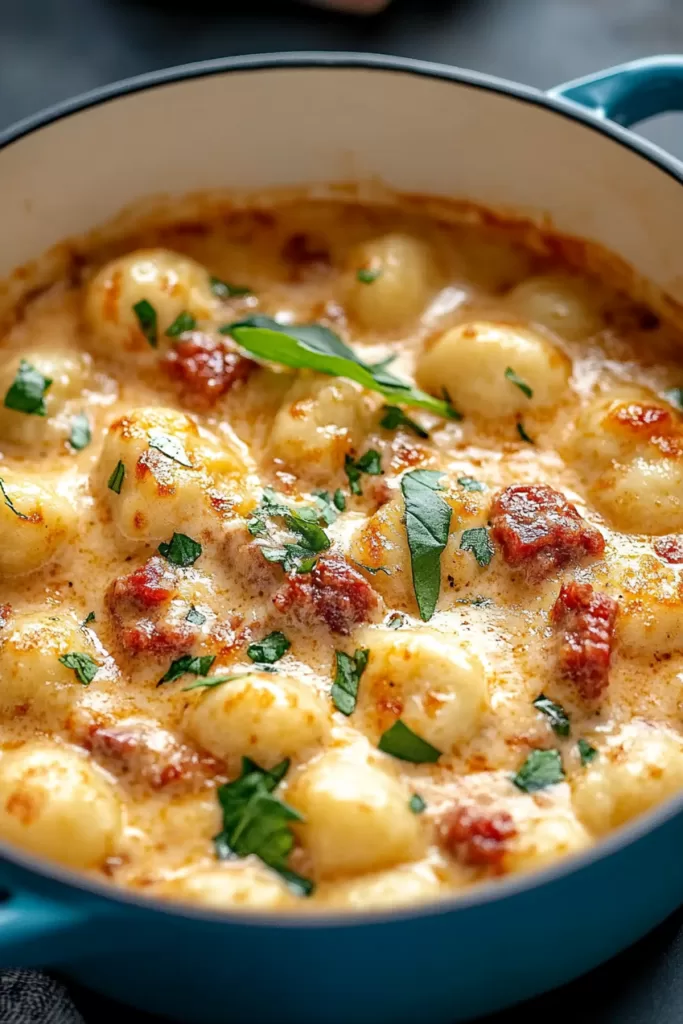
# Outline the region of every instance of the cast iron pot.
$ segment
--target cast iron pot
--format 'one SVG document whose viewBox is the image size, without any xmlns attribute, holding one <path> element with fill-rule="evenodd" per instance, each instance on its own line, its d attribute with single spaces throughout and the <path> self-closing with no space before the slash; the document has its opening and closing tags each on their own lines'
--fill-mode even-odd
<svg viewBox="0 0 683 1024">
<path fill-rule="evenodd" d="M 678 300 L 683 302 L 683 165 L 626 130 L 633 122 L 683 105 L 683 57 L 660 57 L 632 63 L 543 93 L 476 73 L 402 59 L 346 54 L 283 54 L 216 61 L 143 76 L 79 98 L 19 124 L 0 136 L 0 278 L 62 239 L 93 227 L 141 196 L 216 188 L 255 189 L 377 177 L 394 190 L 465 198 L 487 206 L 550 216 L 557 230 L 601 243 Z M 215 912 L 177 907 L 106 887 L 2 845 L 0 880 L 13 895 L 0 908 L 0 964 L 56 966 L 87 986 L 123 1002 L 194 1024 L 448 1024 L 498 1009 L 566 982 L 616 953 L 643 935 L 683 902 L 683 794 L 588 851 L 539 873 L 497 883 L 418 909 L 366 914 L 338 913 L 312 918 Z"/>
</svg>

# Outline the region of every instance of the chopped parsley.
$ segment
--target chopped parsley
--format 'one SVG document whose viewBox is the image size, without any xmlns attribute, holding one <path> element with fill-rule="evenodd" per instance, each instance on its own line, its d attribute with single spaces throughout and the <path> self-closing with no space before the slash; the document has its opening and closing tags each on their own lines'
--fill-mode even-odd
<svg viewBox="0 0 683 1024">
<path fill-rule="evenodd" d="M 346 498 L 340 487 L 334 493 L 333 498 L 333 502 L 336 508 L 341 512 L 345 511 L 346 507 Z"/>
<path fill-rule="evenodd" d="M 9 409 L 20 412 L 41 416 L 46 416 L 45 394 L 53 383 L 52 379 L 44 376 L 33 366 L 22 358 L 16 376 L 4 398 L 4 406 Z"/>
<path fill-rule="evenodd" d="M 470 476 L 464 476 L 457 479 L 457 483 L 466 490 L 472 492 L 482 492 L 486 490 L 486 485 L 483 483 Z"/>
<path fill-rule="evenodd" d="M 584 739 L 580 738 L 577 743 L 577 747 L 579 752 L 582 766 L 584 766 L 590 763 L 597 757 L 598 753 L 597 749 Z"/>
<path fill-rule="evenodd" d="M 416 599 L 421 617 L 425 621 L 431 618 L 435 610 L 439 595 L 441 582 L 440 558 L 448 540 L 452 509 L 438 494 L 443 489 L 439 481 L 443 475 L 442 471 L 416 470 L 404 475 L 401 481 L 401 488 L 405 504 L 405 519 L 407 539 L 410 553 L 413 584 Z"/>
<path fill-rule="evenodd" d="M 384 414 L 379 424 L 386 429 L 392 430 L 400 427 L 404 427 L 411 431 L 419 437 L 425 439 L 429 437 L 429 433 L 410 417 L 398 406 L 385 405 L 382 410 Z"/>
<path fill-rule="evenodd" d="M 74 450 L 83 450 L 91 441 L 92 437 L 90 425 L 88 418 L 84 413 L 79 413 L 72 417 L 70 430 L 69 443 Z"/>
<path fill-rule="evenodd" d="M 281 631 L 274 631 L 269 634 L 261 641 L 250 644 L 247 649 L 247 655 L 253 662 L 271 665 L 280 660 L 291 646 L 289 639 Z"/>
<path fill-rule="evenodd" d="M 380 453 L 374 449 L 368 449 L 359 459 L 354 461 L 350 454 L 345 456 L 344 470 L 349 480 L 349 488 L 352 494 L 357 495 L 362 495 L 362 489 L 360 481 L 363 473 L 370 475 L 381 475 L 382 473 Z"/>
<path fill-rule="evenodd" d="M 192 604 L 186 616 L 186 621 L 194 625 L 201 626 L 206 622 L 206 616 L 202 613 Z"/>
<path fill-rule="evenodd" d="M 162 432 L 154 431 L 149 432 L 149 447 L 157 450 L 169 458 L 183 466 L 189 468 L 193 468 L 191 462 L 180 441 L 177 437 Z"/>
<path fill-rule="evenodd" d="M 566 737 L 570 735 L 570 720 L 564 708 L 560 704 L 554 703 L 542 693 L 533 701 L 533 705 L 547 717 L 554 732 L 559 736 Z"/>
<path fill-rule="evenodd" d="M 158 335 L 157 314 L 155 309 L 145 298 L 136 303 L 132 307 L 138 321 L 141 332 L 151 347 L 156 348 L 158 341 Z"/>
<path fill-rule="evenodd" d="M 334 500 L 327 491 L 316 491 L 314 493 L 319 514 L 320 519 L 327 525 L 331 525 L 337 520 L 339 512 Z"/>
<path fill-rule="evenodd" d="M 291 825 L 304 820 L 298 812 L 272 794 L 287 772 L 291 762 L 285 760 L 268 772 L 247 758 L 243 756 L 241 775 L 232 782 L 219 786 L 216 792 L 223 815 L 222 829 L 213 839 L 217 857 L 221 860 L 253 855 L 279 874 L 292 891 L 301 896 L 310 896 L 314 890 L 314 883 L 290 870 L 286 865 L 295 841 Z"/>
<path fill-rule="evenodd" d="M 182 692 L 185 692 L 201 688 L 212 688 L 251 674 L 248 672 L 234 673 L 228 675 L 211 677 L 201 677 L 196 681 L 186 686 L 182 687 Z"/>
<path fill-rule="evenodd" d="M 112 491 L 117 494 L 121 494 L 121 490 L 125 476 L 125 466 L 123 462 L 119 460 L 114 470 L 109 478 L 107 486 Z"/>
<path fill-rule="evenodd" d="M 461 538 L 460 549 L 472 552 L 477 561 L 480 566 L 484 567 L 488 566 L 492 559 L 494 554 L 494 549 L 490 539 L 487 527 L 478 527 L 464 530 Z"/>
<path fill-rule="evenodd" d="M 0 489 L 6 505 L 18 518 L 25 520 L 29 520 L 30 517 L 21 512 L 15 507 L 6 490 L 4 480 L 0 477 Z"/>
<path fill-rule="evenodd" d="M 530 753 L 516 775 L 512 777 L 513 784 L 519 789 L 529 794 L 563 781 L 565 777 L 560 753 L 557 749 L 543 750 L 536 749 Z"/>
<path fill-rule="evenodd" d="M 173 661 L 164 676 L 158 681 L 157 686 L 167 682 L 171 682 L 176 680 L 187 673 L 205 677 L 210 670 L 216 658 L 216 655 L 196 656 L 187 654 Z"/>
<path fill-rule="evenodd" d="M 191 331 L 195 329 L 197 325 L 195 317 L 187 311 L 182 311 L 168 328 L 165 333 L 167 337 L 174 338 L 181 336 L 183 333 Z"/>
<path fill-rule="evenodd" d="M 266 488 L 260 502 L 247 523 L 248 530 L 254 536 L 263 536 L 268 534 L 267 521 L 271 518 L 282 517 L 287 528 L 298 536 L 297 542 L 287 542 L 277 546 L 261 546 L 261 553 L 269 562 L 281 564 L 285 572 L 290 573 L 295 572 L 299 574 L 310 572 L 316 564 L 318 554 L 331 547 L 331 541 L 318 521 L 328 517 L 328 509 L 323 509 L 319 503 L 317 507 L 305 506 L 291 506 L 285 503 L 272 488 Z"/>
<path fill-rule="evenodd" d="M 409 801 L 409 809 L 415 814 L 422 814 L 427 807 L 425 800 L 418 794 L 414 792 Z"/>
<path fill-rule="evenodd" d="M 516 428 L 521 439 L 525 442 L 531 444 L 535 444 L 535 441 L 529 436 L 524 427 L 522 421 L 517 421 Z"/>
<path fill-rule="evenodd" d="M 236 297 L 241 297 L 252 294 L 252 289 L 246 286 L 232 284 L 213 276 L 210 279 L 210 287 L 213 294 L 220 299 L 226 299 Z"/>
<path fill-rule="evenodd" d="M 522 380 L 510 366 L 505 371 L 504 377 L 519 388 L 529 400 L 533 395 L 533 390 L 523 379 Z"/>
<path fill-rule="evenodd" d="M 440 751 L 412 731 L 402 720 L 398 719 L 391 727 L 381 735 L 378 745 L 380 750 L 402 760 L 414 763 L 435 763 L 441 755 Z"/>
<path fill-rule="evenodd" d="M 162 542 L 158 548 L 160 554 L 173 564 L 180 567 L 190 567 L 202 555 L 202 545 L 184 534 L 174 533 L 170 542 Z"/>
<path fill-rule="evenodd" d="M 99 667 L 97 663 L 87 653 L 77 652 L 70 652 L 58 658 L 57 660 L 67 668 L 73 670 L 78 680 L 82 685 L 86 686 L 91 683 L 98 671 Z"/>
<path fill-rule="evenodd" d="M 87 615 L 82 624 L 82 626 L 86 626 L 95 621 L 96 617 L 95 613 L 92 611 Z"/>
<path fill-rule="evenodd" d="M 382 269 L 380 268 L 373 269 L 365 268 L 361 268 L 357 270 L 356 275 L 357 280 L 361 283 L 370 284 L 377 280 L 382 274 Z"/>
<path fill-rule="evenodd" d="M 353 712 L 356 706 L 359 685 L 361 677 L 367 665 L 370 653 L 368 649 L 361 648 L 356 650 L 353 656 L 340 651 L 335 651 L 336 667 L 336 674 L 331 693 L 332 699 L 337 710 L 348 716 Z"/>
</svg>

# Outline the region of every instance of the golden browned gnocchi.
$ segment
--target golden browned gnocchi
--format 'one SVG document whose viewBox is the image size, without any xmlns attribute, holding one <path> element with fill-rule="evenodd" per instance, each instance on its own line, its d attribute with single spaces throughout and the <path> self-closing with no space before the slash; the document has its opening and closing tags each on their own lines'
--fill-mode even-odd
<svg viewBox="0 0 683 1024">
<path fill-rule="evenodd" d="M 26 298 L 0 340 L 0 838 L 117 886 L 202 907 L 305 914 L 328 908 L 381 909 L 418 905 L 580 854 L 603 836 L 683 789 L 680 680 L 683 676 L 683 395 L 679 328 L 580 267 L 575 244 L 566 263 L 555 238 L 441 203 L 435 220 L 420 203 L 369 205 L 338 201 L 275 199 L 254 210 L 207 206 L 204 219 L 141 228 L 134 236 L 77 242 L 78 263 L 64 280 Z"/>
</svg>

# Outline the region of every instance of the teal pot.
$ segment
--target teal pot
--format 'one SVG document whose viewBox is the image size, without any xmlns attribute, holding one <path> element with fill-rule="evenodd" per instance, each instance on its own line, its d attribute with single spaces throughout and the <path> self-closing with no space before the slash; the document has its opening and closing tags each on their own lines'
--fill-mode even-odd
<svg viewBox="0 0 683 1024">
<path fill-rule="evenodd" d="M 145 76 L 90 94 L 23 122 L 0 136 L 0 278 L 62 239 L 86 231 L 143 196 L 220 188 L 253 190 L 318 182 L 379 180 L 390 189 L 468 199 L 476 204 L 550 217 L 557 230 L 598 242 L 683 303 L 683 165 L 627 130 L 637 120 L 683 106 L 683 57 L 652 58 L 595 75 L 544 94 L 512 83 L 448 67 L 377 56 L 337 54 L 285 54 L 210 62 Z M 337 913 L 311 917 L 211 913 L 122 893 L 1 846 L 0 880 L 12 895 L 0 909 L 0 963 L 56 967 L 93 989 L 134 1006 L 194 1024 L 416 1024 L 447 1024 L 487 1013 L 569 981 L 637 940 L 683 902 L 683 798 L 674 799 L 585 853 L 533 875 L 507 879 L 419 909 L 367 914 Z"/>
</svg>

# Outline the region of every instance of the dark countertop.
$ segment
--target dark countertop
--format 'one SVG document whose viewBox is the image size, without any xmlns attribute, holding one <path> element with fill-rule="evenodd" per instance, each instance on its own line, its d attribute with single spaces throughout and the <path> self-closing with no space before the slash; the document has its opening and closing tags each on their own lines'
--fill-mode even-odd
<svg viewBox="0 0 683 1024">
<path fill-rule="evenodd" d="M 383 14 L 366 19 L 337 14 L 283 0 L 247 0 L 240 13 L 231 12 L 230 0 L 165 0 L 25 0 L 3 4 L 0 13 L 0 127 L 79 92 L 125 77 L 175 64 L 241 53 L 299 49 L 360 50 L 403 55 L 469 67 L 543 88 L 614 64 L 650 54 L 683 52 L 683 4 L 678 0 L 422 0 L 396 0 Z M 544 1024 L 562 1008 L 568 1017 L 606 1024 L 679 1024 L 683 1016 L 683 912 L 678 913 L 646 940 L 573 985 L 490 1020 L 489 1024 Z M 77 991 L 76 999 L 89 1024 L 143 1023 L 143 1018 Z M 683 117 L 673 115 L 657 119 L 644 128 L 643 134 L 683 158 Z M 525 936 L 520 922 L 520 938 L 533 949 L 533 936 Z"/>
</svg>

